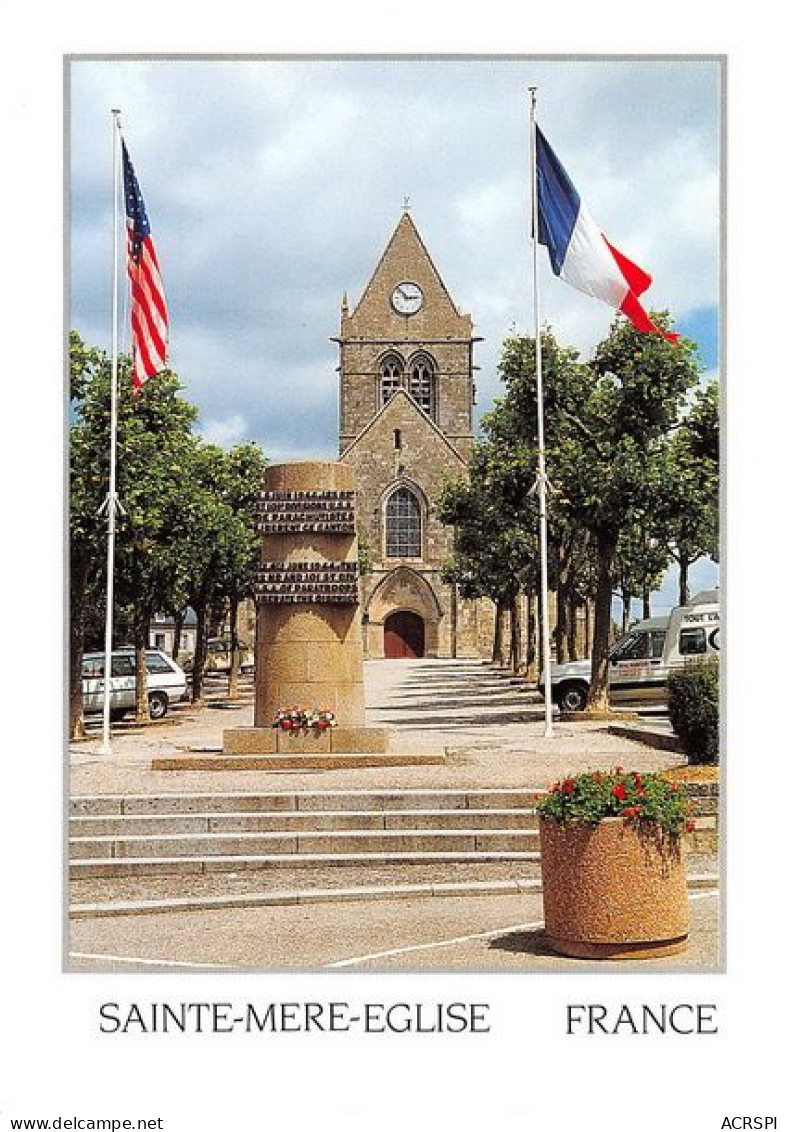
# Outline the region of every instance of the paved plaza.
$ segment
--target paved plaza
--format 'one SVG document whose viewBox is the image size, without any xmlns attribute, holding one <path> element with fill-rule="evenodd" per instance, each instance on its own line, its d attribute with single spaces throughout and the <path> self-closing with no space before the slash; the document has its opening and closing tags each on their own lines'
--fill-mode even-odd
<svg viewBox="0 0 788 1132">
<path fill-rule="evenodd" d="M 618 765 L 647 771 L 684 763 L 683 758 L 610 733 L 604 722 L 556 722 L 554 739 L 544 741 L 544 712 L 541 698 L 519 681 L 479 661 L 427 660 L 366 662 L 365 666 L 367 725 L 390 727 L 392 750 L 407 752 L 449 751 L 447 766 L 435 766 L 299 772 L 152 772 L 148 765 L 153 757 L 192 751 L 221 750 L 223 729 L 250 726 L 253 721 L 251 680 L 244 682 L 239 700 L 229 709 L 223 695 L 224 681 L 210 682 L 206 705 L 198 711 L 189 704 L 177 705 L 162 723 L 142 729 L 123 724 L 113 733 L 113 755 L 99 756 L 100 735 L 94 723 L 89 740 L 71 747 L 70 794 L 251 789 L 265 781 L 267 789 L 340 789 L 354 787 L 546 787 L 562 774 Z"/>
</svg>

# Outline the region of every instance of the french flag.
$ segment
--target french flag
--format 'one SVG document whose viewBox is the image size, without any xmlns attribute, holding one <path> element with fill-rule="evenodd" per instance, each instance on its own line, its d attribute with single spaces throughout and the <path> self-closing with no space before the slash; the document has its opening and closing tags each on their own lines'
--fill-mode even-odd
<svg viewBox="0 0 788 1132">
<path fill-rule="evenodd" d="M 677 334 L 663 331 L 650 318 L 637 298 L 651 285 L 652 277 L 627 258 L 610 243 L 594 222 L 561 163 L 537 125 L 536 138 L 539 231 L 539 242 L 547 246 L 554 274 L 573 286 L 621 311 L 641 332 L 658 334 L 674 343 L 680 338 Z"/>
</svg>

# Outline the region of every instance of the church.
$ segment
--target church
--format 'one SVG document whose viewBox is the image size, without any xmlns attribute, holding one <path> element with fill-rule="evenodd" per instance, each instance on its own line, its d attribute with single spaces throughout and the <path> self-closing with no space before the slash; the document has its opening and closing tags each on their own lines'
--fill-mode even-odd
<svg viewBox="0 0 788 1132">
<path fill-rule="evenodd" d="M 356 307 L 343 298 L 339 337 L 339 460 L 352 466 L 356 475 L 358 528 L 371 553 L 374 569 L 362 579 L 362 610 L 365 652 L 368 658 L 490 657 L 495 612 L 490 602 L 461 599 L 455 585 L 442 581 L 441 568 L 452 553 L 453 533 L 436 516 L 436 501 L 445 480 L 465 473 L 473 441 L 474 371 L 473 352 L 476 341 L 471 317 L 456 307 L 406 207 Z"/>
</svg>

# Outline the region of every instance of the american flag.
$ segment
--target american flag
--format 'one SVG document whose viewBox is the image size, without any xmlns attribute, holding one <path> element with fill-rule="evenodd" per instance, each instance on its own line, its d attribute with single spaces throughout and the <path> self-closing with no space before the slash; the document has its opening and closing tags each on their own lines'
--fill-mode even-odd
<svg viewBox="0 0 788 1132">
<path fill-rule="evenodd" d="M 131 310 L 133 381 L 136 393 L 154 375 L 165 367 L 168 330 L 168 318 L 163 286 L 146 208 L 124 140 L 122 150 L 127 230 L 127 266 L 131 289 Z"/>
</svg>

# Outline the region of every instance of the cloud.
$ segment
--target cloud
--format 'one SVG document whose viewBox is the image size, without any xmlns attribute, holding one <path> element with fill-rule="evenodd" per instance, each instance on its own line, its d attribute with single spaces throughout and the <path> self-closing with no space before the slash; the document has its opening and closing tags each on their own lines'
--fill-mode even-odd
<svg viewBox="0 0 788 1132">
<path fill-rule="evenodd" d="M 502 341 L 514 323 L 522 332 L 532 332 L 527 86 L 538 84 L 540 122 L 602 229 L 655 276 L 646 303 L 671 309 L 678 322 L 718 303 L 719 237 L 719 67 L 700 60 L 585 61 L 432 59 L 126 60 L 75 60 L 70 70 L 70 318 L 90 342 L 108 347 L 110 331 L 111 201 L 111 105 L 123 108 L 124 131 L 151 217 L 172 315 L 172 362 L 211 435 L 259 440 L 268 454 L 335 456 L 337 440 L 337 335 L 342 292 L 357 301 L 399 217 L 404 195 L 410 196 L 415 221 L 456 304 L 475 319 L 480 415 L 500 392 L 496 369 Z M 563 340 L 588 353 L 609 328 L 612 312 L 555 280 L 541 256 L 542 315 Z"/>
<path fill-rule="evenodd" d="M 221 419 L 210 419 L 198 425 L 198 432 L 207 442 L 222 447 L 230 447 L 248 439 L 248 427 L 245 418 L 238 414 L 234 414 L 227 418 Z"/>
</svg>

